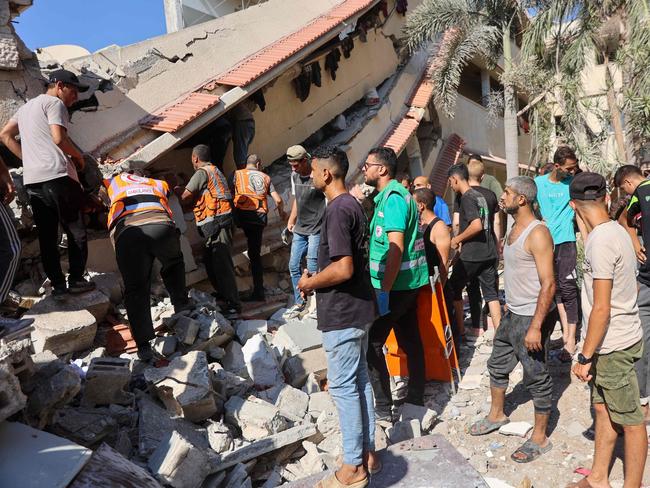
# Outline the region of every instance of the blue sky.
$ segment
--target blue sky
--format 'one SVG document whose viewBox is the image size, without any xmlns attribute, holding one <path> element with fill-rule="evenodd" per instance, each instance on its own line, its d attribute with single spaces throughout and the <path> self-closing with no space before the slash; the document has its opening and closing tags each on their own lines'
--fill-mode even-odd
<svg viewBox="0 0 650 488">
<path fill-rule="evenodd" d="M 35 0 L 33 6 L 15 19 L 15 27 L 19 35 L 30 49 L 58 44 L 73 44 L 81 46 L 92 52 L 110 44 L 125 45 L 166 33 L 163 0 Z"/>
</svg>

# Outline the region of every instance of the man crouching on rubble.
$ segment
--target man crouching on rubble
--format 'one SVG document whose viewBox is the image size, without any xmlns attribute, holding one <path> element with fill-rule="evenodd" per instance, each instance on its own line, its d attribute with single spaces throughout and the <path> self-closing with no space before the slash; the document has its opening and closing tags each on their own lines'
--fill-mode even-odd
<svg viewBox="0 0 650 488">
<path fill-rule="evenodd" d="M 138 357 L 143 361 L 150 361 L 153 357 L 150 341 L 155 337 L 152 321 L 150 305 L 151 287 L 151 276 L 154 259 L 158 259 L 162 266 L 161 275 L 176 313 L 189 306 L 185 283 L 185 267 L 180 245 L 179 232 L 174 223 L 168 201 L 170 190 L 166 182 L 124 172 L 104 181 L 105 192 L 110 204 L 108 219 L 108 226 L 115 249 L 117 263 L 125 285 L 125 304 L 132 333 L 138 348 Z"/>
<path fill-rule="evenodd" d="M 379 471 L 380 463 L 374 452 L 375 417 L 372 390 L 365 360 L 367 348 L 367 331 L 376 316 L 375 298 L 369 279 L 367 265 L 366 244 L 367 222 L 360 204 L 346 191 L 345 180 L 349 165 L 346 154 L 338 148 L 320 148 L 312 154 L 312 176 L 315 188 L 324 193 L 328 201 L 322 225 L 318 256 L 318 273 L 313 275 L 305 270 L 297 286 L 304 296 L 316 291 L 318 329 L 322 331 L 322 339 L 328 362 L 329 391 L 337 407 L 343 440 L 343 464 L 336 473 L 318 484 L 318 488 L 333 488 L 344 486 L 359 488 L 367 486 L 369 482 L 368 475 Z"/>
</svg>

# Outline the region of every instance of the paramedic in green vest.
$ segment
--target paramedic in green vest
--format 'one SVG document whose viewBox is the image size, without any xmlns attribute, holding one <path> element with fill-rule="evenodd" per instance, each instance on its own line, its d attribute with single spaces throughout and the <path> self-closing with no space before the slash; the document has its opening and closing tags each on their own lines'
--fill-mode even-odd
<svg viewBox="0 0 650 488">
<path fill-rule="evenodd" d="M 372 284 L 375 290 L 380 317 L 372 325 L 369 332 L 369 345 L 367 355 L 370 377 L 375 397 L 376 419 L 391 422 L 393 402 L 391 396 L 389 375 L 382 347 L 393 329 L 399 346 L 406 353 L 409 373 L 408 393 L 405 402 L 423 406 L 423 398 L 425 378 L 424 351 L 419 332 L 417 314 L 417 297 L 419 289 L 428 283 L 428 273 L 423 240 L 418 228 L 419 217 L 416 203 L 408 191 L 395 178 L 397 166 L 397 156 L 392 149 L 379 147 L 371 150 L 363 168 L 367 184 L 375 187 L 379 194 L 374 198 L 375 209 L 370 228 L 369 251 L 369 265 Z"/>
</svg>

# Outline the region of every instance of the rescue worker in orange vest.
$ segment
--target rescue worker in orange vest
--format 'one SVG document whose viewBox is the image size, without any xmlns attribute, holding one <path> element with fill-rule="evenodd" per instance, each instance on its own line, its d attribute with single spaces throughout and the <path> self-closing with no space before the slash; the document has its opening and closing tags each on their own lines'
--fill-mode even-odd
<svg viewBox="0 0 650 488">
<path fill-rule="evenodd" d="M 180 196 L 181 204 L 186 208 L 193 207 L 197 227 L 200 235 L 206 239 L 204 250 L 204 262 L 209 279 L 215 291 L 219 293 L 225 300 L 226 306 L 225 312 L 228 317 L 238 314 L 241 310 L 241 304 L 236 283 L 234 266 L 231 255 L 233 222 L 232 209 L 232 198 L 226 179 L 221 171 L 211 163 L 210 147 L 201 143 L 193 148 L 191 159 L 195 172 L 187 185 L 184 189 L 177 187 L 176 192 Z"/>
<path fill-rule="evenodd" d="M 255 154 L 248 156 L 245 167 L 234 172 L 233 179 L 234 197 L 233 201 L 236 218 L 239 227 L 243 230 L 248 242 L 248 256 L 250 260 L 253 280 L 253 291 L 247 301 L 264 301 L 263 270 L 261 255 L 261 251 L 263 232 L 268 220 L 268 208 L 267 195 L 271 196 L 275 203 L 281 220 L 285 221 L 287 217 L 283 208 L 283 203 L 282 199 L 275 189 L 269 176 L 261 171 L 261 159 Z"/>
<path fill-rule="evenodd" d="M 151 277 L 154 259 L 158 259 L 162 265 L 161 276 L 174 306 L 176 313 L 190 306 L 185 284 L 185 267 L 180 245 L 179 232 L 174 223 L 168 201 L 170 190 L 166 182 L 129 173 L 121 173 L 104 181 L 105 191 L 110 203 L 108 218 L 108 226 L 115 250 L 117 263 L 125 285 L 125 304 L 132 333 L 138 347 L 138 357 L 144 361 L 150 361 L 153 357 L 150 341 L 155 337 L 150 309 Z"/>
</svg>

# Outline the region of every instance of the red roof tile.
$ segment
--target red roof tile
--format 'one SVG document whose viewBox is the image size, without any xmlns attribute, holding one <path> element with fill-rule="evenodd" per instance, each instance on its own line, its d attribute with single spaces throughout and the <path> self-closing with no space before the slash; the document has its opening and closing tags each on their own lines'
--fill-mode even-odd
<svg viewBox="0 0 650 488">
<path fill-rule="evenodd" d="M 146 117 L 140 121 L 140 125 L 145 128 L 165 132 L 175 132 L 201 114 L 218 103 L 220 99 L 218 96 L 208 94 L 192 92 L 170 105 Z"/>
<path fill-rule="evenodd" d="M 457 163 L 462 153 L 465 142 L 461 137 L 452 132 L 445 140 L 434 165 L 429 178 L 432 186 L 432 190 L 438 195 L 444 195 L 447 185 L 448 180 L 447 175 L 448 170 L 452 165 Z"/>
<path fill-rule="evenodd" d="M 432 97 L 433 93 L 433 84 L 428 78 L 426 74 L 425 74 L 421 81 L 415 89 L 406 104 L 411 107 L 423 108 L 427 107 Z"/>
<path fill-rule="evenodd" d="M 414 118 L 409 117 L 405 117 L 391 129 L 381 146 L 392 148 L 397 155 L 404 149 L 409 140 L 416 131 L 419 125 L 420 121 Z"/>
<path fill-rule="evenodd" d="M 213 86 L 215 81 L 223 85 L 244 86 L 250 83 L 333 29 L 352 16 L 375 3 L 378 0 L 345 0 L 338 5 L 297 31 L 292 33 L 265 47 L 209 82 L 206 86 Z"/>
</svg>

